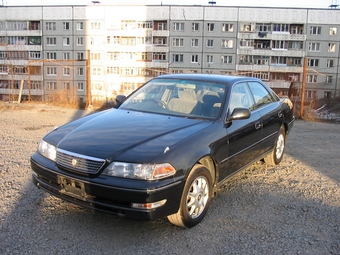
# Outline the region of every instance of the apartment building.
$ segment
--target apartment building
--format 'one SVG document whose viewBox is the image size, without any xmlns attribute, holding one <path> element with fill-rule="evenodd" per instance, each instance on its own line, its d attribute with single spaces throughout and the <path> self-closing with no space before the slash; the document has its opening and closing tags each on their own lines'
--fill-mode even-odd
<svg viewBox="0 0 340 255">
<path fill-rule="evenodd" d="M 118 94 L 128 94 L 153 77 L 167 73 L 198 73 L 251 76 L 259 78 L 267 83 L 278 93 L 286 95 L 291 91 L 296 97 L 300 92 L 302 81 L 306 78 L 306 99 L 314 99 L 335 96 L 339 89 L 339 59 L 340 47 L 339 43 L 340 9 L 270 8 L 256 8 L 213 6 L 170 6 L 166 5 L 152 6 L 92 5 L 90 6 L 50 6 L 0 7 L 0 100 L 9 100 L 22 89 L 22 94 L 31 99 L 46 101 L 60 92 L 60 96 L 75 97 L 84 101 L 90 92 L 93 99 L 110 100 Z"/>
</svg>

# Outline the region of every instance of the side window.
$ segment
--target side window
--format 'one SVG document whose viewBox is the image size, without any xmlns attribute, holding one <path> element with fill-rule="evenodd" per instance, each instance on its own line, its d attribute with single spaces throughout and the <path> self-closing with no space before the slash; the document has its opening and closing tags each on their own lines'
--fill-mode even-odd
<svg viewBox="0 0 340 255">
<path fill-rule="evenodd" d="M 247 85 L 247 84 L 243 82 L 241 83 L 235 84 L 232 89 L 230 99 L 229 105 L 230 113 L 232 113 L 235 108 L 246 108 L 250 110 L 254 110 L 254 102 Z"/>
<path fill-rule="evenodd" d="M 250 88 L 253 94 L 256 106 L 259 108 L 263 106 L 271 103 L 275 101 L 273 97 L 271 95 L 263 85 L 257 82 L 248 82 Z"/>
</svg>

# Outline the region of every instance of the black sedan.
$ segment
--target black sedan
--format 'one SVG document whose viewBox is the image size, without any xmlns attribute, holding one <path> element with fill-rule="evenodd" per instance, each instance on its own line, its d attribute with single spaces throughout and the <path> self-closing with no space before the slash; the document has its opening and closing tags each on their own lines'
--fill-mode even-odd
<svg viewBox="0 0 340 255">
<path fill-rule="evenodd" d="M 216 194 L 221 184 L 232 175 L 257 161 L 262 160 L 271 165 L 279 164 L 283 158 L 287 136 L 294 124 L 293 107 L 289 99 L 279 98 L 263 81 L 253 78 L 216 75 L 175 74 L 156 77 L 128 96 L 117 96 L 118 107 L 92 114 L 57 128 L 45 136 L 40 143 L 37 151 L 31 157 L 31 166 L 33 170 L 33 181 L 36 186 L 56 196 L 79 205 L 139 220 L 152 220 L 167 216 L 170 222 L 180 227 L 191 227 L 201 222 L 207 211 L 211 200 Z"/>
</svg>

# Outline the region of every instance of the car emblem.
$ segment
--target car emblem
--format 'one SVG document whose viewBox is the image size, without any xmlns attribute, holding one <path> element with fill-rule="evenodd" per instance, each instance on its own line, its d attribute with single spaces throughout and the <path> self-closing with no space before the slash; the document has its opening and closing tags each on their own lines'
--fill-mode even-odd
<svg viewBox="0 0 340 255">
<path fill-rule="evenodd" d="M 74 168 L 78 163 L 77 159 L 72 159 L 72 162 L 71 163 Z"/>
</svg>

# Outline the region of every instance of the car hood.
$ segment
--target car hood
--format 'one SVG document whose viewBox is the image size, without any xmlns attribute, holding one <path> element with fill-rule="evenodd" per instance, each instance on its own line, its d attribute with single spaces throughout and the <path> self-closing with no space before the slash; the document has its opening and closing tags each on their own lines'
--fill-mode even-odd
<svg viewBox="0 0 340 255">
<path fill-rule="evenodd" d="M 211 125 L 214 122 L 200 119 L 191 119 L 183 117 L 178 117 L 123 110 L 113 109 L 108 111 L 102 112 L 67 124 L 53 131 L 43 139 L 51 143 L 64 150 L 88 156 L 113 160 L 127 160 L 140 161 L 150 162 L 167 148 L 172 146 L 191 135 Z"/>
</svg>

